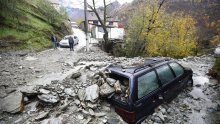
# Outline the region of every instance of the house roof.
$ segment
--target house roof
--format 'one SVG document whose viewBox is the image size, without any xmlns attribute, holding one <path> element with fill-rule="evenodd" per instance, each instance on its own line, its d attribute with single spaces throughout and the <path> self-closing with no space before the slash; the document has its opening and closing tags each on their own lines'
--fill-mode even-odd
<svg viewBox="0 0 220 124">
<path fill-rule="evenodd" d="M 98 19 L 94 12 L 88 12 L 87 15 L 88 15 L 87 19 L 93 21 L 94 20 L 98 20 Z M 119 22 L 120 21 L 112 18 L 108 18 L 107 21 Z M 100 13 L 99 14 L 100 18 L 103 19 L 104 17 L 104 15 Z M 84 19 L 83 21 L 85 21 Z"/>
</svg>

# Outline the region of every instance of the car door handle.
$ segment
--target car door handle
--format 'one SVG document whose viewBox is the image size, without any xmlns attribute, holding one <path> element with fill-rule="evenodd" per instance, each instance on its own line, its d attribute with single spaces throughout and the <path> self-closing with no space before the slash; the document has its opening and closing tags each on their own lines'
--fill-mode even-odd
<svg viewBox="0 0 220 124">
<path fill-rule="evenodd" d="M 166 94 L 169 92 L 167 91 L 162 92 L 165 94 Z"/>
<path fill-rule="evenodd" d="M 162 95 L 158 95 L 158 99 L 161 100 L 163 100 L 164 99 Z"/>
<path fill-rule="evenodd" d="M 138 107 L 142 106 L 142 103 L 140 103 L 135 106 Z"/>
</svg>

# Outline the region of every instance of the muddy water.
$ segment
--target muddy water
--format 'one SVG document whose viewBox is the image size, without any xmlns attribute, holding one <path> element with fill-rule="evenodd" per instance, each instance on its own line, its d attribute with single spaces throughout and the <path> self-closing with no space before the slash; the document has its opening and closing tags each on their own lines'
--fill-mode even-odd
<svg viewBox="0 0 220 124">
<path fill-rule="evenodd" d="M 193 76 L 194 86 L 189 94 L 192 96 L 192 99 L 187 100 L 187 105 L 189 105 L 192 109 L 192 113 L 188 116 L 190 116 L 190 120 L 189 123 L 196 124 L 220 124 L 220 112 L 216 111 L 217 107 L 217 103 L 216 102 L 220 100 L 220 92 L 216 92 L 209 86 L 218 85 L 216 80 L 210 79 L 206 74 L 211 67 L 212 67 L 214 58 L 210 57 L 201 57 L 203 58 L 199 58 L 192 60 L 194 61 L 181 61 L 180 63 L 187 67 L 189 67 L 193 69 Z"/>
</svg>

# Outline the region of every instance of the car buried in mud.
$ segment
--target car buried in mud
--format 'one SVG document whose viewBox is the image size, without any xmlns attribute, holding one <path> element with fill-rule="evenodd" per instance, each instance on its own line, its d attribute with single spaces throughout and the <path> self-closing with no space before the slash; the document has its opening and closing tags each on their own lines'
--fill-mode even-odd
<svg viewBox="0 0 220 124">
<path fill-rule="evenodd" d="M 123 119 L 125 121 L 129 123 L 141 123 L 148 115 L 153 113 L 155 108 L 161 104 L 166 101 L 170 101 L 178 95 L 183 88 L 189 85 L 193 85 L 192 75 L 193 73 L 190 68 L 186 68 L 181 65 L 174 60 L 162 59 L 147 59 L 144 64 L 136 66 L 130 67 L 114 66 L 110 66 L 106 69 L 109 73 L 109 77 L 120 81 L 122 92 L 118 94 L 116 92 L 108 97 L 108 100 L 115 108 L 116 113 L 120 115 Z"/>
</svg>

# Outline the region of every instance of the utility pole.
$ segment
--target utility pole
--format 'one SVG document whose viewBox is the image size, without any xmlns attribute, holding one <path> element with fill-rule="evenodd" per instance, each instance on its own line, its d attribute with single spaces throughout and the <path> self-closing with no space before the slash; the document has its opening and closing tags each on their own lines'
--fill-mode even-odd
<svg viewBox="0 0 220 124">
<path fill-rule="evenodd" d="M 89 47 L 88 34 L 88 25 L 87 12 L 87 0 L 84 0 L 84 9 L 85 23 L 85 27 L 86 41 L 86 51 L 88 52 L 89 51 Z"/>
</svg>

